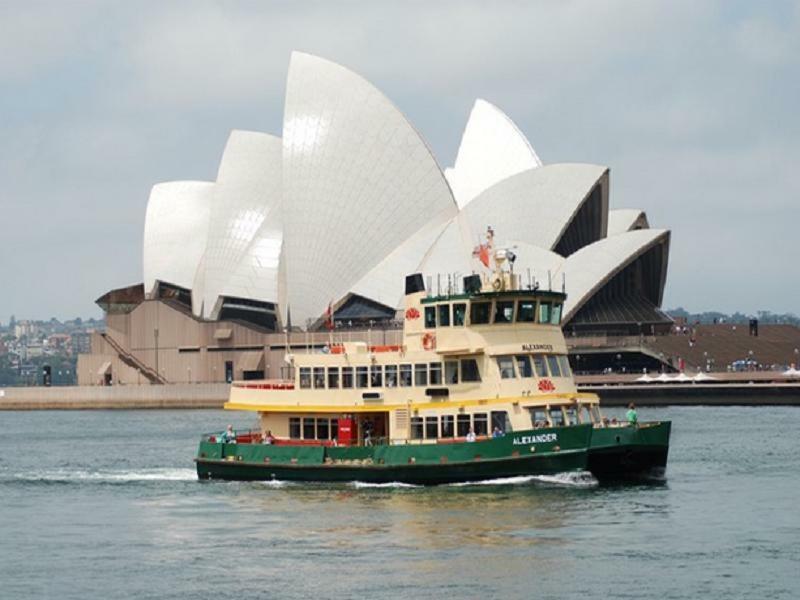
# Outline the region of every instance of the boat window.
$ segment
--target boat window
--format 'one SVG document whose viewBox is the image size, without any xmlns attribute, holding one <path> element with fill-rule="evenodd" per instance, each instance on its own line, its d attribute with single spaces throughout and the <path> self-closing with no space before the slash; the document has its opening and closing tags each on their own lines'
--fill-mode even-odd
<svg viewBox="0 0 800 600">
<path fill-rule="evenodd" d="M 578 425 L 578 417 L 576 409 L 574 406 L 567 406 L 564 410 L 565 415 L 566 419 L 565 422 L 566 425 Z"/>
<path fill-rule="evenodd" d="M 306 389 L 311 388 L 311 367 L 299 367 L 299 378 L 300 388 Z"/>
<path fill-rule="evenodd" d="M 513 364 L 513 360 L 511 356 L 497 356 L 497 362 L 500 373 L 501 378 L 506 379 L 514 378 L 515 377 Z"/>
<path fill-rule="evenodd" d="M 450 304 L 442 304 L 437 306 L 438 312 L 438 326 L 442 327 L 450 325 Z"/>
<path fill-rule="evenodd" d="M 333 418 L 330 422 L 330 438 L 333 439 L 337 439 L 338 437 L 338 420 L 337 418 Z"/>
<path fill-rule="evenodd" d="M 315 418 L 307 417 L 303 419 L 303 438 L 308 440 L 315 439 Z"/>
<path fill-rule="evenodd" d="M 564 418 L 561 406 L 556 406 L 549 409 L 550 420 L 551 420 L 553 426 L 558 427 L 564 425 Z"/>
<path fill-rule="evenodd" d="M 531 365 L 529 356 L 525 355 L 516 355 L 515 357 L 517 366 L 517 370 L 521 377 L 525 378 L 529 378 L 533 377 L 533 373 Z"/>
<path fill-rule="evenodd" d="M 550 324 L 551 306 L 551 302 L 541 302 L 539 305 L 539 322 L 542 324 Z"/>
<path fill-rule="evenodd" d="M 479 436 L 483 436 L 488 435 L 488 419 L 486 413 L 477 413 L 473 415 L 474 425 L 474 431 L 475 435 Z"/>
<path fill-rule="evenodd" d="M 319 418 L 316 420 L 317 434 L 317 439 L 325 440 L 329 439 L 329 419 Z"/>
<path fill-rule="evenodd" d="M 414 365 L 414 371 L 415 377 L 414 384 L 417 386 L 427 386 L 428 375 L 427 371 L 428 365 L 425 363 L 418 363 Z"/>
<path fill-rule="evenodd" d="M 383 365 L 370 365 L 370 387 L 383 387 Z"/>
<path fill-rule="evenodd" d="M 560 377 L 561 374 L 558 362 L 557 357 L 552 355 L 547 355 L 547 361 L 550 373 L 552 377 Z"/>
<path fill-rule="evenodd" d="M 434 306 L 426 306 L 424 310 L 424 324 L 425 328 L 436 328 L 436 310 Z"/>
<path fill-rule="evenodd" d="M 430 374 L 429 372 L 430 385 L 442 385 L 442 367 L 441 363 L 430 363 Z"/>
<path fill-rule="evenodd" d="M 518 304 L 517 321 L 520 322 L 535 322 L 535 300 L 520 300 Z"/>
<path fill-rule="evenodd" d="M 544 356 L 540 355 L 533 355 L 532 357 L 535 370 L 536 376 L 540 378 L 547 377 L 548 375 L 548 371 L 546 365 Z"/>
<path fill-rule="evenodd" d="M 536 407 L 528 409 L 530 413 L 531 417 L 531 423 L 534 428 L 547 427 L 548 425 L 548 420 L 546 411 L 543 408 Z"/>
<path fill-rule="evenodd" d="M 554 325 L 558 325 L 560 324 L 562 308 L 562 304 L 554 304 L 552 310 L 551 318 L 550 322 Z"/>
<path fill-rule="evenodd" d="M 490 319 L 491 303 L 489 302 L 472 302 L 470 310 L 470 324 L 475 325 L 488 324 Z"/>
<path fill-rule="evenodd" d="M 570 377 L 571 372 L 570 369 L 568 358 L 566 355 L 559 355 L 558 360 L 562 376 L 565 377 Z"/>
<path fill-rule="evenodd" d="M 364 388 L 368 387 L 368 366 L 356 366 L 356 388 Z"/>
<path fill-rule="evenodd" d="M 445 384 L 450 385 L 458 384 L 458 362 L 454 361 L 445 361 Z"/>
<path fill-rule="evenodd" d="M 513 321 L 514 309 L 514 301 L 496 301 L 494 323 L 510 323 Z"/>
<path fill-rule="evenodd" d="M 327 371 L 328 381 L 328 388 L 335 389 L 339 388 L 339 367 L 328 367 Z"/>
<path fill-rule="evenodd" d="M 292 439 L 300 439 L 301 435 L 301 429 L 300 418 L 294 417 L 289 417 L 289 437 Z"/>
<path fill-rule="evenodd" d="M 493 433 L 495 428 L 498 428 L 501 432 L 506 433 L 510 432 L 512 429 L 511 423 L 507 411 L 493 411 L 490 413 L 491 419 L 491 427 Z"/>
<path fill-rule="evenodd" d="M 342 367 L 342 388 L 353 388 L 354 381 L 353 378 L 353 367 Z"/>
<path fill-rule="evenodd" d="M 422 417 L 412 417 L 410 421 L 410 439 L 423 439 L 423 421 Z"/>
<path fill-rule="evenodd" d="M 385 369 L 385 373 L 386 387 L 397 387 L 398 381 L 398 369 L 397 365 L 386 365 Z"/>
<path fill-rule="evenodd" d="M 455 420 L 453 415 L 443 415 L 441 418 L 441 438 L 450 438 L 454 437 L 455 432 L 454 425 L 454 420 Z"/>
<path fill-rule="evenodd" d="M 425 439 L 434 439 L 438 438 L 438 418 L 435 416 L 429 416 L 425 418 Z"/>
<path fill-rule="evenodd" d="M 469 414 L 458 414 L 457 417 L 457 437 L 465 437 L 469 432 L 471 425 L 471 418 Z"/>
<path fill-rule="evenodd" d="M 410 387 L 412 384 L 412 364 L 400 364 L 400 385 L 403 387 Z"/>
<path fill-rule="evenodd" d="M 465 324 L 466 314 L 466 303 L 454 303 L 453 306 L 453 326 L 462 326 Z"/>
<path fill-rule="evenodd" d="M 481 380 L 480 373 L 476 359 L 461 359 L 461 382 L 480 382 Z"/>
<path fill-rule="evenodd" d="M 313 383 L 315 389 L 325 389 L 325 372 L 324 367 L 313 367 Z"/>
</svg>

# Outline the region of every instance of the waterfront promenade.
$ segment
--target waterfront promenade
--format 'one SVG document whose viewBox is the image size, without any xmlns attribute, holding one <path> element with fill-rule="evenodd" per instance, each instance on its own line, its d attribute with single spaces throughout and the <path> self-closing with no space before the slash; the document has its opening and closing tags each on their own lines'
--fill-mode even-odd
<svg viewBox="0 0 800 600">
<path fill-rule="evenodd" d="M 778 372 L 765 371 L 738 373 L 707 373 L 705 381 L 679 381 L 674 374 L 671 381 L 640 382 L 641 374 L 580 375 L 575 377 L 580 391 L 598 393 L 604 406 L 621 406 L 633 402 L 641 406 L 689 405 L 787 405 L 800 406 L 800 377 L 787 377 Z M 93 409 L 196 409 L 221 408 L 228 397 L 229 385 L 224 383 L 210 384 L 123 385 L 113 386 L 17 387 L 0 388 L 0 410 L 70 410 Z"/>
</svg>

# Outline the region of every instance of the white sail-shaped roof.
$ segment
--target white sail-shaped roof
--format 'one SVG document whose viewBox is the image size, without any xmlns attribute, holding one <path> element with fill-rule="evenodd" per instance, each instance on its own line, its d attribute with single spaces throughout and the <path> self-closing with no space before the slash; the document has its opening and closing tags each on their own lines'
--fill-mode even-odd
<svg viewBox="0 0 800 600">
<path fill-rule="evenodd" d="M 644 229 L 649 228 L 649 224 L 645 212 L 639 209 L 617 209 L 609 211 L 608 218 L 608 236 L 614 235 L 637 229 Z"/>
<path fill-rule="evenodd" d="M 660 229 L 642 229 L 619 234 L 601 240 L 583 248 L 568 257 L 563 267 L 566 276 L 568 297 L 564 309 L 563 322 L 568 321 L 586 301 L 617 273 L 637 258 L 655 246 L 669 241 L 669 231 Z"/>
<path fill-rule="evenodd" d="M 496 106 L 482 99 L 477 99 L 473 107 L 463 134 L 454 167 L 444 170 L 459 207 L 463 207 L 485 190 L 495 184 L 512 175 L 531 169 L 542 166 L 541 161 L 527 139 L 508 116 Z"/>
<path fill-rule="evenodd" d="M 192 287 L 195 274 L 204 252 L 214 188 L 214 184 L 210 182 L 188 181 L 176 181 L 158 184 L 152 187 L 146 210 L 143 246 L 143 272 L 145 293 L 152 294 L 157 280 L 189 289 Z"/>
<path fill-rule="evenodd" d="M 301 325 L 323 313 L 329 302 L 342 297 L 371 269 L 435 216 L 451 208 L 455 215 L 456 205 L 442 173 L 427 146 L 407 120 L 382 93 L 361 77 L 335 63 L 303 53 L 293 53 L 288 74 L 283 134 L 284 252 L 287 281 L 287 302 L 294 321 Z"/>
<path fill-rule="evenodd" d="M 230 135 L 219 168 L 211 211 L 204 259 L 194 285 L 195 311 L 202 304 L 203 316 L 213 317 L 219 306 L 219 298 L 223 295 L 247 296 L 255 299 L 276 301 L 277 265 L 265 271 L 248 267 L 258 263 L 258 248 L 280 246 L 280 235 L 277 240 L 267 237 L 254 244 L 256 236 L 268 220 L 271 224 L 265 231 L 267 236 L 280 231 L 280 216 L 282 145 L 280 138 L 262 133 L 246 131 L 233 131 Z"/>
<path fill-rule="evenodd" d="M 596 164 L 553 164 L 526 171 L 510 177 L 496 184 L 483 192 L 463 209 L 467 214 L 473 229 L 473 237 L 479 240 L 487 226 L 491 226 L 505 238 L 523 241 L 550 250 L 554 249 L 595 186 L 607 175 L 607 168 Z"/>
</svg>

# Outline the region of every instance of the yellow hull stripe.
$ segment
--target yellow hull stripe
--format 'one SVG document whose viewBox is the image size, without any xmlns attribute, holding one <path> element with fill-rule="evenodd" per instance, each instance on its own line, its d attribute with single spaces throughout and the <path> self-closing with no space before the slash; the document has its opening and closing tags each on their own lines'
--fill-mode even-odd
<svg viewBox="0 0 800 600">
<path fill-rule="evenodd" d="M 553 400 L 560 401 L 576 399 L 589 404 L 598 402 L 599 398 L 596 394 L 576 392 L 574 393 L 542 394 L 534 396 L 523 396 L 503 398 L 454 401 L 445 400 L 436 402 L 411 402 L 407 404 L 375 405 L 300 405 L 294 406 L 282 404 L 275 405 L 228 402 L 224 405 L 224 409 L 276 413 L 321 413 L 325 414 L 389 412 L 400 409 L 408 409 L 412 411 L 434 409 L 449 410 L 461 408 L 480 406 L 493 406 L 501 404 L 512 404 L 516 403 L 534 406 L 544 405 Z"/>
</svg>

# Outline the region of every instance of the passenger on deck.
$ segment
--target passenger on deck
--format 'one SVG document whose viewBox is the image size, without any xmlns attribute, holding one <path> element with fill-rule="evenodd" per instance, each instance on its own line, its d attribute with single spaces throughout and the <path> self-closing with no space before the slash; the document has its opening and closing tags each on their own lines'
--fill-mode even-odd
<svg viewBox="0 0 800 600">
<path fill-rule="evenodd" d="M 492 437 L 495 438 L 503 437 L 504 433 L 499 427 L 495 426 L 493 432 Z"/>
<path fill-rule="evenodd" d="M 471 428 L 466 436 L 466 442 L 475 442 L 476 440 L 476 436 L 473 428 Z"/>
<path fill-rule="evenodd" d="M 628 424 L 634 426 L 638 425 L 638 416 L 635 407 L 634 403 L 630 403 L 626 415 L 627 420 Z"/>
<path fill-rule="evenodd" d="M 229 424 L 226 430 L 220 437 L 220 441 L 223 443 L 235 443 L 236 439 L 236 435 L 233 429 L 233 426 Z"/>
<path fill-rule="evenodd" d="M 266 445 L 270 445 L 274 443 L 274 437 L 271 432 L 271 430 L 268 430 L 263 436 L 263 438 L 262 443 Z"/>
</svg>

